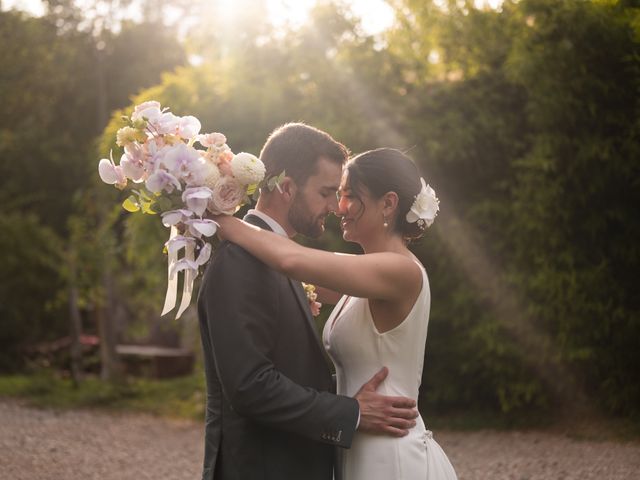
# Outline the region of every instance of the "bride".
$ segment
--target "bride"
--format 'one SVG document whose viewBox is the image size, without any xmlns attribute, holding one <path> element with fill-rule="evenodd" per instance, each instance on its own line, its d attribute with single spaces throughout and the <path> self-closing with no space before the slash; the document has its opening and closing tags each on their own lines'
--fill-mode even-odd
<svg viewBox="0 0 640 480">
<path fill-rule="evenodd" d="M 426 271 L 407 247 L 409 241 L 420 237 L 435 218 L 438 206 L 434 191 L 425 184 L 413 162 L 398 150 L 383 148 L 362 153 L 349 161 L 345 166 L 339 191 L 338 215 L 345 240 L 359 243 L 365 255 L 350 255 L 307 248 L 279 235 L 258 228 L 233 217 L 216 216 L 221 236 L 239 245 L 271 267 L 295 279 L 318 285 L 324 294 L 329 289 L 343 294 L 325 325 L 323 335 L 324 345 L 336 368 L 338 393 L 351 396 L 382 367 L 387 367 L 390 373 L 379 389 L 383 394 L 405 396 L 417 400 L 421 380 L 430 306 L 430 291 Z M 350 450 L 345 450 L 340 467 L 344 480 L 454 480 L 456 475 L 448 459 L 419 416 L 416 425 L 407 436 L 397 438 L 377 435 L 357 430 Z"/>
</svg>

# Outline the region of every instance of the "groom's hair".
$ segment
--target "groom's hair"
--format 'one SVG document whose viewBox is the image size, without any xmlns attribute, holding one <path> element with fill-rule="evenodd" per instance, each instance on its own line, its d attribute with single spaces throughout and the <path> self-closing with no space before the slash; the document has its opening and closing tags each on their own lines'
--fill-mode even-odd
<svg viewBox="0 0 640 480">
<path fill-rule="evenodd" d="M 341 165 L 345 163 L 349 155 L 348 149 L 342 144 L 336 141 L 327 133 L 303 123 L 289 123 L 279 127 L 271 133 L 260 153 L 260 158 L 266 168 L 266 177 L 278 176 L 284 171 L 288 177 L 292 178 L 300 188 L 304 186 L 309 177 L 315 174 L 317 161 L 322 157 Z"/>
</svg>

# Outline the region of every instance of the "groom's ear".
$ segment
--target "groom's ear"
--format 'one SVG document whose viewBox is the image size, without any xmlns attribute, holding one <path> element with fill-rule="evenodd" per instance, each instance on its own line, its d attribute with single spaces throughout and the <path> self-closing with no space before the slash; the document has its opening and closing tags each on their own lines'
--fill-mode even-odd
<svg viewBox="0 0 640 480">
<path fill-rule="evenodd" d="M 280 184 L 280 189 L 282 193 L 283 197 L 287 202 L 291 202 L 295 196 L 297 190 L 297 186 L 295 181 L 290 177 L 285 177 Z"/>
</svg>

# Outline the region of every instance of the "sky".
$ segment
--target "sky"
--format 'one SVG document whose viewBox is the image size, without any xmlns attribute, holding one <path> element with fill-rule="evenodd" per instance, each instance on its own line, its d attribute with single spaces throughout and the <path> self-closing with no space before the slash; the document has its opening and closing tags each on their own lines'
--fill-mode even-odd
<svg viewBox="0 0 640 480">
<path fill-rule="evenodd" d="M 394 17 L 393 10 L 384 0 L 352 0 L 348 2 L 355 15 L 361 18 L 363 29 L 368 33 L 372 34 L 379 33 L 392 25 Z M 285 24 L 300 25 L 304 23 L 312 6 L 316 3 L 316 0 L 267 0 L 267 5 L 269 10 L 272 23 L 277 27 Z M 15 8 L 27 11 L 40 16 L 44 11 L 42 0 L 2 0 L 3 9 Z M 234 0 L 218 0 L 224 4 L 228 4 L 228 8 L 233 8 Z"/>
<path fill-rule="evenodd" d="M 391 26 L 394 19 L 394 13 L 391 7 L 383 0 L 349 0 L 347 2 L 354 14 L 360 18 L 363 30 L 369 34 L 379 33 Z M 271 21 L 276 28 L 285 24 L 300 25 L 304 23 L 312 6 L 316 3 L 316 0 L 267 0 Z M 3 9 L 16 8 L 28 11 L 36 15 L 41 15 L 44 11 L 42 0 L 2 0 Z M 487 6 L 493 8 L 498 8 L 503 0 L 475 0 L 475 4 L 479 7 Z M 224 4 L 228 4 L 228 8 L 233 8 L 234 0 L 217 0 Z"/>
</svg>

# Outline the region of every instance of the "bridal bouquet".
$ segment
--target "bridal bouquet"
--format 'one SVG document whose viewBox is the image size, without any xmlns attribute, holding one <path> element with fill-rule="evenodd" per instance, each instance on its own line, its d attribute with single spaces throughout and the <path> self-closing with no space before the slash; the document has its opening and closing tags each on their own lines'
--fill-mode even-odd
<svg viewBox="0 0 640 480">
<path fill-rule="evenodd" d="M 98 168 L 101 180 L 122 190 L 127 189 L 132 193 L 122 204 L 126 211 L 160 215 L 163 225 L 171 230 L 169 239 L 165 244 L 168 260 L 168 285 L 162 316 L 175 308 L 179 273 L 184 272 L 183 293 L 176 320 L 190 304 L 194 281 L 197 277 L 199 268 L 209 260 L 212 246 L 204 239 L 215 234 L 218 225 L 212 220 L 205 218 L 205 213 L 233 215 L 257 191 L 265 176 L 265 167 L 259 159 L 248 153 L 234 154 L 226 143 L 226 137 L 220 133 L 200 134 L 201 122 L 193 116 L 178 117 L 155 101 L 149 101 L 136 106 L 131 117 L 122 117 L 128 124 L 117 131 L 116 143 L 125 150 L 117 166 L 111 152 L 110 159 L 101 159 Z"/>
</svg>

